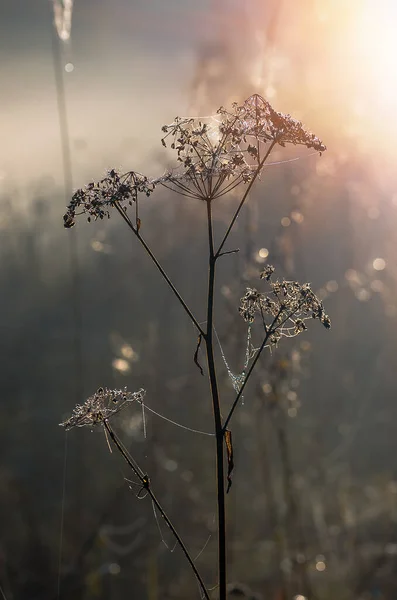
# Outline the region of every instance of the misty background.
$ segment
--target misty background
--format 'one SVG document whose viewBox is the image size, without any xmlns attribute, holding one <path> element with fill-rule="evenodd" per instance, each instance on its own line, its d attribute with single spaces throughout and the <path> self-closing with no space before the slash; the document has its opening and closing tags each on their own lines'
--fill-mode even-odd
<svg viewBox="0 0 397 600">
<path fill-rule="evenodd" d="M 200 432 L 212 432 L 212 410 L 207 382 L 195 365 L 196 331 L 116 213 L 109 220 L 89 224 L 81 216 L 73 230 L 64 230 L 62 218 L 73 190 L 105 175 L 106 169 L 136 170 L 155 178 L 175 160 L 161 145 L 161 126 L 179 116 L 208 115 L 258 92 L 277 109 L 300 119 L 328 145 L 323 157 L 297 147 L 277 149 L 252 193 L 228 245 L 241 251 L 221 259 L 216 300 L 217 357 L 223 405 L 229 407 L 234 394 L 225 359 L 234 375 L 242 372 L 248 330 L 237 311 L 246 286 L 260 286 L 258 275 L 265 262 L 273 263 L 280 277 L 310 282 L 333 320 L 330 332 L 314 326 L 264 358 L 233 424 L 235 470 L 228 500 L 229 580 L 249 586 L 252 599 L 395 599 L 397 591 L 397 487 L 396 386 L 397 306 L 395 137 L 397 133 L 394 110 L 397 91 L 390 30 L 396 12 L 392 2 L 325 0 L 198 0 L 74 0 L 70 40 L 62 41 L 54 25 L 54 4 L 46 0 L 0 0 L 0 350 L 1 354 L 0 585 L 7 600 L 146 598 L 150 600 L 200 597 L 194 581 L 168 530 L 157 520 L 149 501 L 139 500 L 123 479 L 129 475 L 108 448 L 102 431 L 76 430 L 66 434 L 57 424 L 100 386 L 147 390 L 147 406 L 169 419 Z M 136 406 L 117 423 L 124 442 L 150 479 L 211 587 L 216 585 L 215 487 L 213 439 L 174 425 Z M 205 213 L 200 203 L 159 190 L 141 204 L 142 233 L 200 321 L 204 321 L 207 277 Z M 237 193 L 214 203 L 215 233 L 220 238 L 238 203 Z M 64 160 L 65 138 L 70 155 L 70 174 Z"/>
</svg>

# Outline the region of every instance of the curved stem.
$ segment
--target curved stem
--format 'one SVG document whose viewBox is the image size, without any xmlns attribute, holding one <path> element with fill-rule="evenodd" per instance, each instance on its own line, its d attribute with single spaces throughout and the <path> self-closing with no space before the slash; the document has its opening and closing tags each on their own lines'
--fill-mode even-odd
<svg viewBox="0 0 397 600">
<path fill-rule="evenodd" d="M 214 293 L 216 259 L 214 251 L 211 204 L 211 198 L 207 198 L 207 205 L 208 230 L 209 246 L 209 264 L 208 287 L 207 312 L 207 330 L 204 338 L 206 345 L 206 350 L 209 376 L 213 408 L 216 442 L 216 467 L 217 489 L 218 521 L 218 558 L 219 580 L 219 600 L 226 600 L 226 527 L 225 504 L 224 459 L 224 453 L 223 442 L 224 432 L 222 426 L 222 421 L 213 347 L 213 327 Z"/>
<path fill-rule="evenodd" d="M 204 332 L 197 320 L 166 273 L 149 247 L 132 223 L 125 211 L 120 206 L 116 200 L 114 204 L 116 208 L 127 224 L 136 236 L 158 269 L 180 303 L 192 321 L 199 332 L 204 336 Z"/>
<path fill-rule="evenodd" d="M 173 534 L 178 544 L 188 561 L 198 581 L 204 596 L 206 600 L 210 600 L 208 592 L 202 579 L 187 549 L 177 531 L 157 499 L 151 488 L 149 478 L 147 475 L 143 475 L 132 460 L 114 432 L 107 420 L 104 420 L 104 427 L 109 436 L 129 466 L 140 481 L 143 487 L 147 492 L 151 499 Z"/>
</svg>

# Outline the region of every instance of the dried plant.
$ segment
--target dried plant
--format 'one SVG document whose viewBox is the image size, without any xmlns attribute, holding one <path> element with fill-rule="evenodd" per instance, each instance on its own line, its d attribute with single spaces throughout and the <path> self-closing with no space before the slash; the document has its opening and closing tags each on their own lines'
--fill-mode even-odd
<svg viewBox="0 0 397 600">
<path fill-rule="evenodd" d="M 208 593 L 194 562 L 177 531 L 152 490 L 149 476 L 143 472 L 127 451 L 110 425 L 109 419 L 135 401 L 142 404 L 146 392 L 142 389 L 137 392 L 128 392 L 126 388 L 122 390 L 110 390 L 106 388 L 99 388 L 93 395 L 89 397 L 83 405 L 77 405 L 69 418 L 60 424 L 66 431 L 76 427 L 82 427 L 87 426 L 91 428 L 98 425 L 103 426 L 110 449 L 109 437 L 142 485 L 141 490 L 146 492 L 174 535 L 176 540 L 187 559 L 200 585 L 204 598 L 209 599 Z"/>
<path fill-rule="evenodd" d="M 227 600 L 225 495 L 225 478 L 230 488 L 233 465 L 233 446 L 229 424 L 262 351 L 267 345 L 276 345 L 282 337 L 292 337 L 305 331 L 307 319 L 318 318 L 327 329 L 331 321 L 324 311 L 323 305 L 306 283 L 302 285 L 293 281 L 272 281 L 274 268 L 268 265 L 261 275 L 270 288 L 266 294 L 250 287 L 241 300 L 240 314 L 250 324 L 259 316 L 263 326 L 262 344 L 252 352 L 251 361 L 238 385 L 235 398 L 226 417 L 221 415 L 217 372 L 214 355 L 213 330 L 215 276 L 218 258 L 235 251 L 224 251 L 225 244 L 254 183 L 261 174 L 266 161 L 275 146 L 302 145 L 322 153 L 326 148 L 319 138 L 305 129 L 300 122 L 287 115 L 276 112 L 266 100 L 255 94 L 240 105 L 235 103 L 229 112 L 222 106 L 213 119 L 176 118 L 170 125 L 164 126 L 162 144 L 177 152 L 177 167 L 156 179 L 151 179 L 133 171 L 121 174 L 112 169 L 101 181 L 91 183 L 74 194 L 64 217 L 64 227 L 73 227 L 77 215 L 86 215 L 89 221 L 109 217 L 113 208 L 118 212 L 149 255 L 196 328 L 198 335 L 197 347 L 193 359 L 203 375 L 203 370 L 198 361 L 198 350 L 204 342 L 213 411 L 216 446 L 219 600 Z M 139 201 L 142 196 L 150 196 L 159 185 L 184 196 L 200 200 L 206 207 L 208 238 L 208 284 L 205 326 L 200 324 L 141 235 L 141 221 L 139 215 Z M 209 594 L 184 544 L 152 492 L 149 477 L 142 472 L 125 450 L 109 423 L 109 418 L 134 400 L 142 402 L 143 390 L 133 393 L 102 389 L 89 398 L 84 405 L 76 407 L 71 417 L 62 424 L 67 429 L 73 427 L 102 425 L 113 443 L 118 449 L 159 509 L 175 536 L 199 582 L 203 596 L 209 599 Z M 239 203 L 221 240 L 216 246 L 213 233 L 212 202 L 239 186 L 243 189 Z M 135 206 L 134 214 L 130 215 L 128 206 Z M 227 473 L 225 477 L 225 454 L 227 461 Z"/>
<path fill-rule="evenodd" d="M 65 430 L 69 430 L 75 427 L 79 427 L 101 425 L 134 401 L 141 403 L 145 395 L 145 391 L 142 389 L 135 393 L 128 392 L 126 388 L 123 390 L 110 390 L 106 388 L 99 388 L 94 394 L 87 399 L 83 405 L 77 405 L 69 418 L 60 424 Z"/>
<path fill-rule="evenodd" d="M 257 315 L 261 316 L 266 333 L 271 330 L 273 337 L 277 331 L 279 340 L 282 337 L 294 337 L 308 328 L 304 321 L 317 317 L 328 330 L 331 325 L 330 318 L 325 313 L 323 305 L 311 289 L 308 283 L 302 285 L 295 281 L 280 281 L 270 282 L 270 290 L 268 294 L 259 292 L 256 288 L 247 288 L 246 294 L 241 299 L 239 311 L 246 322 L 252 323 Z M 261 274 L 261 278 L 269 281 L 274 270 L 269 264 Z M 266 323 L 265 315 L 272 317 L 271 323 Z"/>
<path fill-rule="evenodd" d="M 202 120 L 192 118 L 184 119 L 177 117 L 172 124 L 163 126 L 162 131 L 166 134 L 162 139 L 162 144 L 166 147 L 168 138 L 172 140 L 170 146 L 177 154 L 177 160 L 182 166 L 156 179 L 150 180 L 142 174 L 132 171 L 122 174 L 113 169 L 109 171 L 107 176 L 98 182 L 91 182 L 86 187 L 75 192 L 64 218 L 65 227 L 70 227 L 74 225 L 76 214 L 88 214 L 88 220 L 108 217 L 110 208 L 121 205 L 125 211 L 126 205 L 138 202 L 139 193 L 149 197 L 157 185 L 168 187 L 183 195 L 206 201 L 211 201 L 227 193 L 240 184 L 252 182 L 260 173 L 269 154 L 276 144 L 283 146 L 287 144 L 302 145 L 322 152 L 327 149 L 318 137 L 304 129 L 301 123 L 290 116 L 274 111 L 267 101 L 255 94 L 246 100 L 242 105 L 234 104 L 231 113 L 222 107 L 218 111 L 218 118 L 213 118 L 207 123 Z"/>
</svg>

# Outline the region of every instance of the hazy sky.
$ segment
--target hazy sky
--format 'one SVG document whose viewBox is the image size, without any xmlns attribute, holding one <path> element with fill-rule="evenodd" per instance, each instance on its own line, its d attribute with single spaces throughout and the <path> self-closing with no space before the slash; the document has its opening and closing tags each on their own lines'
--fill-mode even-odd
<svg viewBox="0 0 397 600">
<path fill-rule="evenodd" d="M 75 71 L 64 74 L 69 123 L 76 185 L 89 169 L 105 168 L 113 160 L 132 160 L 138 168 L 144 161 L 149 149 L 159 143 L 160 126 L 186 110 L 186 96 L 199 40 L 209 34 L 208 0 L 95 0 L 74 0 L 71 42 L 63 44 L 63 64 L 72 63 Z M 0 173 L 23 187 L 28 180 L 47 174 L 59 178 L 61 165 L 57 105 L 55 89 L 53 45 L 54 35 L 52 3 L 48 0 L 0 0 Z"/>
<path fill-rule="evenodd" d="M 52 0 L 0 0 L 0 179 L 19 188 L 46 174 L 61 180 L 61 160 L 58 112 L 54 72 L 54 40 L 63 48 L 62 66 L 72 62 L 74 69 L 70 74 L 63 70 L 73 164 L 74 183 L 77 187 L 91 177 L 99 177 L 108 166 L 146 170 L 150 155 L 149 175 L 157 175 L 159 166 L 154 163 L 156 148 L 161 155 L 160 126 L 189 111 L 189 92 L 196 73 L 198 51 L 204 40 L 219 41 L 223 35 L 240 55 L 247 51 L 247 59 L 240 60 L 247 73 L 255 68 L 248 47 L 270 22 L 261 12 L 269 6 L 283 6 L 278 22 L 277 39 L 285 54 L 274 67 L 276 73 L 288 68 L 288 76 L 276 85 L 278 107 L 299 117 L 291 93 L 302 96 L 300 104 L 306 108 L 309 126 L 318 126 L 324 137 L 331 119 L 314 120 L 313 113 L 339 115 L 344 128 L 341 134 L 356 135 L 356 130 L 369 130 L 368 143 L 372 148 L 374 135 L 385 145 L 384 140 L 390 138 L 393 153 L 395 133 L 391 134 L 397 90 L 397 79 L 394 75 L 395 35 L 391 0 L 381 0 L 377 11 L 374 0 L 324 0 L 318 3 L 289 1 L 279 5 L 265 0 L 115 0 L 74 0 L 71 39 L 69 43 L 60 43 L 54 34 Z M 223 79 L 229 82 L 236 76 L 235 61 Z M 282 104 L 283 89 L 287 92 L 288 103 Z M 244 17 L 250 26 L 244 31 Z M 216 73 L 212 81 L 222 80 Z"/>
</svg>

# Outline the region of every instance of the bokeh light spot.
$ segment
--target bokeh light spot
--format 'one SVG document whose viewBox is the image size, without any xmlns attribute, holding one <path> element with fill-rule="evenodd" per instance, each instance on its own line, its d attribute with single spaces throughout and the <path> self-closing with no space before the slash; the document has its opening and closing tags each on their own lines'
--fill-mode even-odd
<svg viewBox="0 0 397 600">
<path fill-rule="evenodd" d="M 361 288 L 357 290 L 356 289 L 355 295 L 358 300 L 362 302 L 365 302 L 369 300 L 371 296 L 370 292 L 366 289 L 365 288 Z"/>
<path fill-rule="evenodd" d="M 139 359 L 138 355 L 129 344 L 123 344 L 120 349 L 120 351 L 123 357 L 130 360 L 130 361 L 135 362 Z"/>
<path fill-rule="evenodd" d="M 325 571 L 326 567 L 326 565 L 324 561 L 318 561 L 316 564 L 316 570 L 320 572 L 321 572 Z"/>
<path fill-rule="evenodd" d="M 373 261 L 372 265 L 375 270 L 380 271 L 384 270 L 386 266 L 386 261 L 382 258 L 377 258 Z"/>
<path fill-rule="evenodd" d="M 383 282 L 377 279 L 376 279 L 371 282 L 370 286 L 372 290 L 373 291 L 377 293 L 382 293 L 384 290 L 384 286 Z"/>
<path fill-rule="evenodd" d="M 108 571 L 109 569 L 109 574 L 113 575 L 117 575 L 120 573 L 121 569 L 119 564 L 115 563 L 111 563 L 109 566 Z"/>
<path fill-rule="evenodd" d="M 127 374 L 130 370 L 130 366 L 127 360 L 120 358 L 117 358 L 113 359 L 112 364 L 113 368 L 123 374 Z"/>
<path fill-rule="evenodd" d="M 299 224 L 300 224 L 303 222 L 304 218 L 303 214 L 296 210 L 291 212 L 291 219 L 295 222 Z"/>
<path fill-rule="evenodd" d="M 326 289 L 329 293 L 333 293 L 337 291 L 339 287 L 338 283 L 334 280 L 329 280 L 326 285 Z"/>
</svg>

